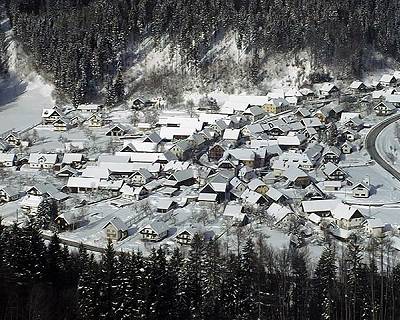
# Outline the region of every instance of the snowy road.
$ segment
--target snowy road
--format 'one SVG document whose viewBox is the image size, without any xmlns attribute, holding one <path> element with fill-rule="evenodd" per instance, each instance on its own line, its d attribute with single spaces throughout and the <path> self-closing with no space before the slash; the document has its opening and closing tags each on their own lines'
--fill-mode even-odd
<svg viewBox="0 0 400 320">
<path fill-rule="evenodd" d="M 384 129 L 396 121 L 400 120 L 400 113 L 386 119 L 375 126 L 370 130 L 365 139 L 365 145 L 367 150 L 370 155 L 372 160 L 373 160 L 398 180 L 400 181 L 400 172 L 396 170 L 392 165 L 383 158 L 382 153 L 378 151 L 377 144 L 377 140 L 381 137 L 380 135 Z"/>
</svg>

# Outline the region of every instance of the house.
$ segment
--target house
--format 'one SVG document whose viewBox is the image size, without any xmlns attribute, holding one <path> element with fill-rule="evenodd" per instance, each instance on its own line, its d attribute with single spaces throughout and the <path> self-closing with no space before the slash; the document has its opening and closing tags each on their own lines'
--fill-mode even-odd
<svg viewBox="0 0 400 320">
<path fill-rule="evenodd" d="M 359 182 L 353 185 L 352 188 L 352 193 L 353 197 L 358 198 L 367 198 L 370 196 L 371 188 L 371 187 L 368 180 L 366 179 L 365 181 Z"/>
<path fill-rule="evenodd" d="M 303 99 L 307 100 L 311 100 L 314 99 L 315 95 L 314 91 L 309 88 L 302 88 L 298 90 L 300 91 L 299 92 L 303 95 Z"/>
<path fill-rule="evenodd" d="M 102 106 L 101 105 L 91 104 L 82 104 L 77 107 L 77 110 L 83 113 L 93 114 L 99 112 Z"/>
<path fill-rule="evenodd" d="M 157 213 L 166 213 L 171 210 L 175 209 L 177 207 L 177 203 L 171 199 L 159 199 L 158 203 L 157 204 Z"/>
<path fill-rule="evenodd" d="M 362 81 L 353 81 L 350 85 L 350 90 L 354 93 L 364 92 L 367 91 L 368 88 L 367 87 Z"/>
<path fill-rule="evenodd" d="M 199 202 L 220 202 L 221 198 L 223 199 L 225 198 L 221 196 L 221 193 L 224 197 L 226 192 L 226 186 L 223 192 L 217 192 L 210 183 L 208 183 L 200 189 L 198 199 Z"/>
<path fill-rule="evenodd" d="M 12 153 L 0 153 L 0 167 L 13 167 L 16 163 L 16 159 L 17 161 L 16 155 Z"/>
<path fill-rule="evenodd" d="M 267 193 L 268 189 L 267 185 L 261 180 L 257 178 L 252 180 L 247 185 L 250 190 L 264 195 L 265 194 Z"/>
<path fill-rule="evenodd" d="M 284 202 L 287 198 L 283 193 L 276 189 L 272 187 L 269 187 L 267 192 L 265 195 L 268 200 L 274 202 L 280 203 Z"/>
<path fill-rule="evenodd" d="M 154 178 L 153 174 L 148 171 L 147 169 L 142 168 L 137 171 L 131 174 L 129 177 L 130 182 L 135 186 L 141 186 L 149 182 Z"/>
<path fill-rule="evenodd" d="M 194 177 L 194 173 L 192 169 L 188 169 L 184 170 L 181 170 L 171 174 L 165 182 L 165 185 L 178 187 L 183 185 L 188 186 L 193 185 L 194 181 L 195 181 Z"/>
<path fill-rule="evenodd" d="M 320 95 L 326 97 L 326 98 L 333 97 L 337 96 L 339 93 L 340 92 L 338 87 L 335 84 L 331 83 L 325 83 L 321 86 L 320 91 Z"/>
<path fill-rule="evenodd" d="M 20 135 L 16 132 L 11 132 L 9 133 L 2 139 L 6 142 L 11 146 L 13 147 L 17 147 L 21 145 L 21 139 Z"/>
<path fill-rule="evenodd" d="M 178 244 L 183 245 L 189 245 L 191 244 L 193 239 L 196 234 L 201 234 L 201 232 L 197 229 L 193 227 L 187 227 L 189 228 L 185 228 L 177 232 L 177 235 L 175 236 L 175 240 Z"/>
<path fill-rule="evenodd" d="M 76 168 L 71 168 L 71 167 L 67 165 L 60 169 L 60 171 L 56 173 L 56 176 L 59 177 L 68 177 L 77 176 L 78 174 L 78 170 L 74 169 Z"/>
<path fill-rule="evenodd" d="M 311 112 L 307 109 L 303 107 L 299 108 L 298 108 L 294 114 L 297 118 L 301 119 L 306 118 L 311 116 Z"/>
<path fill-rule="evenodd" d="M 226 155 L 226 159 L 229 160 L 235 165 L 243 164 L 243 165 L 248 167 L 251 168 L 257 167 L 259 163 L 257 155 L 255 151 L 251 149 L 245 149 L 239 148 L 237 149 L 232 149 L 227 151 Z"/>
<path fill-rule="evenodd" d="M 322 154 L 322 159 L 324 163 L 332 162 L 336 163 L 339 161 L 341 154 L 341 150 L 334 146 L 327 146 L 324 150 Z"/>
<path fill-rule="evenodd" d="M 71 176 L 68 180 L 67 185 L 68 190 L 72 193 L 77 193 L 93 191 L 98 189 L 100 184 L 100 179 L 98 178 L 86 177 L 75 177 Z"/>
<path fill-rule="evenodd" d="M 291 109 L 291 107 L 289 103 L 286 99 L 282 98 L 274 98 L 270 100 L 263 106 L 265 112 L 276 114 L 278 114 L 287 111 Z"/>
<path fill-rule="evenodd" d="M 343 154 L 348 154 L 352 153 L 353 149 L 354 148 L 352 144 L 346 141 L 346 142 L 343 143 L 341 147 L 341 150 Z"/>
<path fill-rule="evenodd" d="M 225 129 L 222 139 L 227 143 L 230 143 L 236 145 L 240 139 L 241 131 L 240 129 Z"/>
<path fill-rule="evenodd" d="M 139 234 L 141 234 L 143 240 L 148 241 L 159 241 L 163 239 L 168 236 L 168 226 L 164 223 L 160 221 L 155 221 L 151 223 L 146 225 L 140 229 L 139 230 Z"/>
<path fill-rule="evenodd" d="M 124 135 L 128 132 L 128 128 L 121 124 L 115 124 L 106 132 L 106 136 L 119 137 L 120 137 Z"/>
<path fill-rule="evenodd" d="M 282 150 L 295 149 L 301 149 L 305 143 L 306 139 L 305 135 L 301 134 L 294 134 L 291 132 L 286 136 L 277 136 L 276 140 L 278 144 L 281 148 Z"/>
<path fill-rule="evenodd" d="M 104 120 L 102 114 L 98 113 L 93 113 L 86 121 L 87 125 L 92 128 L 98 128 L 103 126 L 104 124 Z"/>
<path fill-rule="evenodd" d="M 0 203 L 3 202 L 9 202 L 17 200 L 20 198 L 20 192 L 11 187 L 7 186 L 0 186 Z"/>
<path fill-rule="evenodd" d="M 223 217 L 227 220 L 232 222 L 232 225 L 243 226 L 247 225 L 250 221 L 250 220 L 246 213 L 244 213 L 244 209 L 242 205 L 238 204 L 227 204 L 223 213 Z"/>
<path fill-rule="evenodd" d="M 392 75 L 388 74 L 383 74 L 379 81 L 379 82 L 382 86 L 383 87 L 387 87 L 394 86 L 398 83 L 397 82 L 396 78 Z"/>
<path fill-rule="evenodd" d="M 82 153 L 64 153 L 63 158 L 61 162 L 61 166 L 63 167 L 65 166 L 69 166 L 76 169 L 81 167 L 81 166 L 84 162 L 84 157 Z"/>
<path fill-rule="evenodd" d="M 377 218 L 369 218 L 371 219 L 366 219 L 363 225 L 366 232 L 370 235 L 376 237 L 382 237 L 385 230 L 386 225 L 382 221 L 381 219 Z"/>
<path fill-rule="evenodd" d="M 240 195 L 240 198 L 243 202 L 244 203 L 254 206 L 263 205 L 267 204 L 268 202 L 267 198 L 263 195 L 257 192 L 247 189 Z M 233 191 L 232 189 L 231 192 Z"/>
<path fill-rule="evenodd" d="M 11 147 L 4 139 L 0 138 L 0 152 L 7 152 Z"/>
<path fill-rule="evenodd" d="M 80 222 L 74 213 L 70 212 L 64 212 L 60 214 L 54 220 L 56 224 L 59 231 L 71 231 L 75 229 L 79 226 Z"/>
<path fill-rule="evenodd" d="M 257 121 L 263 118 L 265 114 L 265 112 L 261 107 L 257 106 L 251 106 L 244 111 L 243 115 L 245 115 L 248 120 L 252 122 Z"/>
<path fill-rule="evenodd" d="M 345 140 L 352 142 L 359 138 L 359 133 L 351 129 L 348 128 L 342 131 L 342 136 L 343 136 Z"/>
<path fill-rule="evenodd" d="M 324 165 L 323 172 L 328 179 L 331 180 L 337 180 L 342 181 L 345 179 L 346 175 L 346 173 L 340 168 L 335 164 L 331 162 L 329 162 Z"/>
<path fill-rule="evenodd" d="M 53 127 L 54 127 L 54 131 L 59 131 L 64 132 L 68 130 L 72 127 L 72 125 L 69 119 L 62 117 L 60 117 L 52 123 Z"/>
<path fill-rule="evenodd" d="M 340 200 L 334 199 L 328 199 L 326 200 L 316 200 L 302 201 L 301 205 L 302 205 L 303 210 L 307 215 L 315 214 L 321 217 L 327 217 L 331 216 L 331 211 L 341 203 Z"/>
<path fill-rule="evenodd" d="M 340 202 L 331 212 L 333 218 L 337 226 L 346 230 L 354 229 L 361 227 L 365 219 L 364 216 L 360 210 L 356 208 L 346 204 Z"/>
<path fill-rule="evenodd" d="M 126 224 L 118 217 L 114 217 L 106 223 L 102 228 L 104 231 L 106 235 L 107 240 L 112 241 L 118 241 L 122 240 L 128 236 L 128 228 Z"/>
<path fill-rule="evenodd" d="M 400 107 L 400 94 L 385 94 L 384 97 L 385 101 L 393 104 L 396 108 Z"/>
<path fill-rule="evenodd" d="M 55 108 L 44 108 L 42 112 L 42 121 L 43 125 L 51 125 L 57 120 L 61 117 L 63 116 L 63 114 L 59 109 Z"/>
<path fill-rule="evenodd" d="M 382 102 L 381 102 L 373 108 L 377 116 L 387 116 L 392 114 L 396 112 L 396 107 L 390 102 L 384 101 Z"/>
<path fill-rule="evenodd" d="M 221 159 L 227 149 L 227 148 L 225 145 L 218 143 L 209 148 L 208 155 L 209 160 L 217 161 Z"/>
<path fill-rule="evenodd" d="M 190 158 L 190 157 L 192 153 L 192 145 L 186 140 L 180 140 L 182 141 L 178 141 L 169 151 L 175 155 L 178 159 L 184 161 Z"/>
<path fill-rule="evenodd" d="M 58 162 L 58 155 L 56 154 L 49 154 L 35 153 L 31 153 L 28 161 L 30 168 L 35 169 L 55 169 L 56 166 Z"/>
<path fill-rule="evenodd" d="M 288 208 L 284 206 L 277 203 L 272 203 L 266 211 L 267 215 L 268 215 L 274 219 L 274 224 L 277 225 L 287 222 L 290 218 L 294 217 L 294 213 Z"/>
<path fill-rule="evenodd" d="M 66 194 L 58 190 L 54 185 L 47 183 L 39 183 L 27 189 L 26 192 L 28 196 L 39 196 L 45 198 L 49 198 L 53 200 L 57 203 L 59 204 L 69 198 L 70 197 Z"/>
<path fill-rule="evenodd" d="M 303 188 L 308 186 L 311 182 L 309 175 L 302 170 L 296 167 L 291 166 L 287 170 L 286 169 L 282 175 L 287 181 L 288 182 L 288 186 L 297 187 Z"/>
<path fill-rule="evenodd" d="M 340 191 L 338 190 L 340 190 L 342 186 L 342 182 L 339 180 L 327 180 L 323 182 L 323 187 L 326 192 Z"/>
<path fill-rule="evenodd" d="M 40 206 L 44 199 L 40 196 L 28 195 L 23 198 L 19 204 L 20 207 L 22 212 L 28 215 L 33 215 L 37 214 L 39 206 Z"/>
</svg>

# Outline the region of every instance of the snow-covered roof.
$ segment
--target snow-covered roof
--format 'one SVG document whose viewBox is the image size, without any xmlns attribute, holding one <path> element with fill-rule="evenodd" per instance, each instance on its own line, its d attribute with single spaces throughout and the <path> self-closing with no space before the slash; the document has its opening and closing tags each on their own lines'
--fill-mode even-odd
<svg viewBox="0 0 400 320">
<path fill-rule="evenodd" d="M 328 176 L 332 175 L 336 170 L 339 170 L 343 172 L 343 170 L 341 169 L 335 164 L 331 162 L 327 162 L 324 167 L 323 172 Z"/>
<path fill-rule="evenodd" d="M 44 163 L 49 164 L 54 164 L 57 162 L 58 156 L 57 154 L 49 154 L 35 153 L 31 153 L 28 161 L 30 163 L 39 163 L 39 160 L 42 160 Z"/>
<path fill-rule="evenodd" d="M 338 220 L 344 219 L 345 220 L 349 220 L 356 216 L 361 215 L 359 216 L 363 217 L 362 213 L 356 208 L 341 202 L 331 211 L 333 218 L 334 218 Z"/>
<path fill-rule="evenodd" d="M 384 97 L 387 102 L 398 104 L 400 103 L 400 94 L 386 94 L 388 95 L 384 95 Z"/>
<path fill-rule="evenodd" d="M 11 153 L 0 153 L 0 162 L 11 162 L 15 160 L 16 156 L 15 154 Z"/>
<path fill-rule="evenodd" d="M 261 106 L 265 105 L 268 101 L 269 100 L 267 96 L 258 96 L 232 95 L 228 97 L 228 98 L 222 106 L 223 109 L 228 108 L 232 108 L 237 111 L 245 111 L 248 107 L 249 106 Z"/>
<path fill-rule="evenodd" d="M 166 210 L 170 209 L 174 202 L 172 199 L 162 198 L 160 200 L 159 198 L 157 205 L 157 209 Z"/>
<path fill-rule="evenodd" d="M 118 217 L 113 217 L 104 225 L 102 229 L 106 228 L 109 224 L 113 225 L 115 228 L 115 229 L 123 231 L 127 231 L 128 229 L 127 225 Z"/>
<path fill-rule="evenodd" d="M 377 218 L 370 218 L 365 221 L 365 223 L 368 227 L 372 229 L 379 228 L 384 228 L 385 226 L 385 224 L 381 219 Z"/>
<path fill-rule="evenodd" d="M 128 163 L 130 160 L 130 156 L 128 155 L 111 155 L 101 154 L 98 159 L 99 164 L 100 163 L 103 162 L 122 163 Z"/>
<path fill-rule="evenodd" d="M 173 140 L 175 136 L 189 136 L 193 134 L 193 133 L 197 131 L 198 130 L 194 127 L 186 126 L 188 127 L 161 127 L 159 135 L 163 139 L 169 140 Z"/>
<path fill-rule="evenodd" d="M 366 85 L 361 81 L 355 80 L 357 81 L 353 81 L 350 85 L 350 88 L 353 89 L 359 89 L 361 86 Z"/>
<path fill-rule="evenodd" d="M 299 134 L 295 135 L 279 136 L 277 137 L 278 145 L 283 146 L 300 146 L 306 139 L 306 137 L 305 136 L 301 134 Z"/>
<path fill-rule="evenodd" d="M 308 175 L 302 170 L 298 168 L 292 166 L 283 172 L 282 176 L 286 177 L 289 181 L 295 181 L 299 178 L 308 177 Z"/>
<path fill-rule="evenodd" d="M 167 231 L 168 231 L 168 227 L 164 222 L 160 221 L 154 221 L 142 227 L 139 231 L 139 234 L 142 230 L 147 229 L 152 229 L 155 233 L 159 235 Z"/>
<path fill-rule="evenodd" d="M 242 210 L 243 212 L 243 206 L 239 204 L 227 204 L 224 211 L 223 215 L 236 218 L 241 216 L 243 215 Z"/>
<path fill-rule="evenodd" d="M 288 215 L 293 213 L 290 209 L 277 203 L 272 203 L 268 209 L 267 210 L 267 214 L 275 218 L 275 223 L 279 223 L 280 222 Z"/>
<path fill-rule="evenodd" d="M 63 156 L 62 164 L 71 164 L 75 162 L 81 162 L 83 159 L 83 154 L 79 153 L 65 153 Z"/>
<path fill-rule="evenodd" d="M 20 206 L 33 207 L 38 207 L 41 203 L 43 200 L 44 199 L 40 196 L 28 195 L 24 197 L 23 197 L 20 203 Z"/>
<path fill-rule="evenodd" d="M 266 186 L 266 184 L 261 180 L 257 178 L 252 180 L 248 183 L 248 188 L 253 191 L 257 189 L 258 187 L 262 186 Z"/>
<path fill-rule="evenodd" d="M 393 75 L 389 74 L 383 74 L 379 81 L 380 82 L 386 83 L 390 83 L 394 80 L 396 80 L 396 79 Z"/>
<path fill-rule="evenodd" d="M 322 218 L 316 214 L 315 213 L 311 213 L 308 217 L 309 220 L 315 224 L 317 224 L 317 225 L 321 222 Z"/>
<path fill-rule="evenodd" d="M 266 195 L 269 198 L 275 201 L 277 201 L 283 196 L 285 196 L 280 191 L 272 187 L 269 187 L 267 192 Z"/>
<path fill-rule="evenodd" d="M 95 189 L 99 187 L 100 183 L 100 179 L 99 178 L 79 177 L 69 177 L 67 184 L 67 187 L 72 188 L 91 188 Z"/>
<path fill-rule="evenodd" d="M 223 140 L 235 140 L 235 141 L 239 139 L 240 133 L 240 129 L 225 129 L 223 136 Z"/>
<path fill-rule="evenodd" d="M 302 201 L 302 205 L 304 212 L 308 213 L 323 212 L 330 211 L 337 207 L 340 202 L 341 204 L 341 201 L 337 199 L 329 199 L 327 200 L 320 200 Z"/>
<path fill-rule="evenodd" d="M 87 166 L 82 172 L 82 176 L 84 177 L 102 179 L 108 179 L 110 174 L 110 173 L 107 167 L 93 166 Z"/>
<path fill-rule="evenodd" d="M 231 157 L 237 160 L 247 161 L 251 161 L 255 159 L 255 154 L 254 150 L 250 149 L 246 149 L 238 148 L 239 149 L 234 149 L 226 151 Z"/>
</svg>

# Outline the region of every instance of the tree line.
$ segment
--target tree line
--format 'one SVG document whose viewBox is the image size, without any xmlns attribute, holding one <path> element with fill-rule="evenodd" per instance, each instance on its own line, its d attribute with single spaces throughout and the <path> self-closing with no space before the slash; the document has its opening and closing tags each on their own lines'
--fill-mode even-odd
<svg viewBox="0 0 400 320">
<path fill-rule="evenodd" d="M 343 70 L 348 75 L 361 73 L 364 63 L 363 58 L 375 49 L 394 58 L 399 59 L 399 22 L 395 17 L 400 16 L 400 7 L 397 1 L 373 0 L 338 1 L 334 0 L 184 0 L 6 0 L 7 11 L 17 38 L 30 54 L 37 68 L 51 76 L 60 94 L 65 94 L 78 103 L 88 101 L 101 92 L 109 102 L 119 101 L 121 72 L 135 60 L 135 50 L 142 40 L 152 38 L 159 49 L 168 44 L 172 47 L 172 54 L 179 53 L 182 60 L 181 68 L 197 72 L 207 79 L 213 78 L 213 57 L 205 56 L 218 40 L 228 34 L 234 34 L 238 51 L 250 53 L 252 60 L 249 66 L 249 77 L 258 82 L 266 70 L 259 70 L 263 60 L 275 53 L 297 52 L 309 49 L 317 66 L 333 66 Z"/>
<path fill-rule="evenodd" d="M 153 249 L 149 256 L 143 256 L 141 252 L 117 253 L 110 243 L 101 257 L 90 254 L 81 246 L 77 252 L 70 252 L 55 234 L 46 245 L 40 233 L 32 224 L 21 228 L 15 225 L 8 227 L 0 226 L 0 319 L 80 319 L 85 320 L 110 319 L 204 319 L 208 320 L 259 319 L 398 319 L 400 315 L 400 265 L 392 265 L 384 253 L 384 246 L 378 241 L 367 255 L 356 236 L 341 251 L 332 244 L 325 247 L 316 265 L 311 264 L 306 252 L 295 248 L 274 250 L 261 238 L 247 240 L 238 252 L 232 252 L 222 248 L 217 241 L 205 242 L 199 236 L 195 236 L 188 250 L 173 249 L 172 253 L 160 248 Z"/>
</svg>

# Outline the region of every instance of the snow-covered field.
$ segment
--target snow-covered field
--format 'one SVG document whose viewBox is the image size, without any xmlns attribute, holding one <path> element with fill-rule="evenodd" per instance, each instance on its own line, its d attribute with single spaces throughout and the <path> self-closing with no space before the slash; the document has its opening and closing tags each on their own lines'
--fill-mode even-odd
<svg viewBox="0 0 400 320">
<path fill-rule="evenodd" d="M 16 79 L 8 81 L 4 81 L 0 82 L 0 133 L 13 129 L 18 130 L 23 130 L 41 121 L 41 112 L 44 107 L 50 107 L 54 105 L 54 101 L 51 96 L 52 86 L 46 84 L 38 75 L 33 75 L 29 80 L 19 81 Z"/>
</svg>

